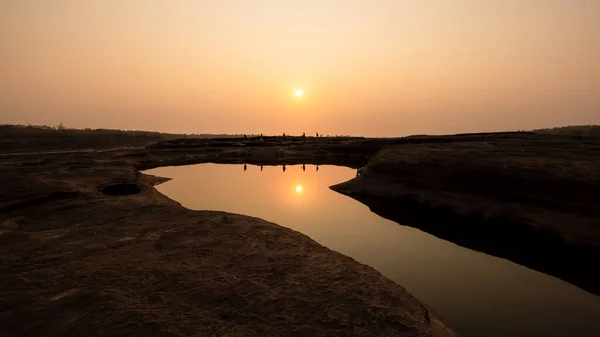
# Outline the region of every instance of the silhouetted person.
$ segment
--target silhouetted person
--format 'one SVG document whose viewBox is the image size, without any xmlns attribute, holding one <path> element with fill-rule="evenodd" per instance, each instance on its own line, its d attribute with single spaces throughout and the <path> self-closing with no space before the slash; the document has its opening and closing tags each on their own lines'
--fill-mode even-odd
<svg viewBox="0 0 600 337">
<path fill-rule="evenodd" d="M 286 167 L 284 164 L 282 169 L 284 173 L 286 171 Z"/>
<path fill-rule="evenodd" d="M 316 136 L 318 139 L 319 135 L 318 132 L 316 132 Z"/>
<path fill-rule="evenodd" d="M 260 165 L 260 171 L 263 171 L 263 165 Z"/>
<path fill-rule="evenodd" d="M 305 140 L 305 133 L 303 132 L 302 136 L 302 140 Z"/>
<path fill-rule="evenodd" d="M 305 164 L 302 165 L 302 170 L 305 171 Z"/>
<path fill-rule="evenodd" d="M 316 166 L 316 170 L 318 173 L 319 169 L 319 167 L 317 164 Z"/>
<path fill-rule="evenodd" d="M 283 132 L 283 138 L 285 141 L 286 136 L 285 132 L 284 134 Z"/>
<path fill-rule="evenodd" d="M 248 170 L 247 169 L 247 165 L 245 163 L 244 165 L 244 171 Z"/>
</svg>

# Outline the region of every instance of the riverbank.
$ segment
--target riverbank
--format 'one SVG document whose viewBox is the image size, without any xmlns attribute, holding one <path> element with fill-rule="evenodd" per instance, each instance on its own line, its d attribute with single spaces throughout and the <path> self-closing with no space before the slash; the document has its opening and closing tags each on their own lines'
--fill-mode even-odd
<svg viewBox="0 0 600 337">
<path fill-rule="evenodd" d="M 116 336 L 279 335 L 302 336 L 347 335 L 364 336 L 453 336 L 435 310 L 371 268 L 321 246 L 302 234 L 260 219 L 221 212 L 188 210 L 157 192 L 152 186 L 162 179 L 141 174 L 133 167 L 136 150 L 9 156 L 0 163 L 0 221 L 0 254 L 3 260 L 0 275 L 0 330 L 7 336 Z"/>
<path fill-rule="evenodd" d="M 600 141 L 591 138 L 527 135 L 502 139 L 492 137 L 474 142 L 407 144 L 390 146 L 374 155 L 363 169 L 360 176 L 348 182 L 333 186 L 334 190 L 352 197 L 369 206 L 373 212 L 399 223 L 415 227 L 441 238 L 463 246 L 497 256 L 560 278 L 598 295 L 600 291 L 600 213 L 597 203 L 600 197 Z"/>
</svg>

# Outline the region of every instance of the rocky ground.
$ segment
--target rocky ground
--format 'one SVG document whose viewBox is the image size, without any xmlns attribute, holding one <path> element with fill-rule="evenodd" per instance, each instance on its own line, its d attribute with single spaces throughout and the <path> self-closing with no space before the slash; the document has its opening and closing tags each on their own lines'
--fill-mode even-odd
<svg viewBox="0 0 600 337">
<path fill-rule="evenodd" d="M 417 227 L 441 238 L 554 275 L 594 293 L 600 295 L 600 209 L 600 141 L 596 138 L 517 133 L 420 136 L 391 139 L 287 137 L 170 140 L 142 148 L 113 151 L 60 151 L 17 155 L 5 152 L 0 159 L 0 331 L 7 336 L 121 335 L 190 336 L 284 335 L 299 336 L 449 336 L 453 334 L 434 310 L 376 271 L 319 245 L 304 235 L 259 219 L 219 212 L 189 211 L 151 187 L 162 179 L 139 174 L 140 170 L 162 166 L 212 162 L 274 165 L 287 164 L 333 164 L 357 168 L 360 173 L 354 180 L 331 187 L 368 205 L 374 212 L 405 225 Z"/>
<path fill-rule="evenodd" d="M 11 336 L 454 336 L 434 310 L 373 269 L 323 247 L 304 235 L 286 228 L 257 218 L 220 212 L 188 210 L 157 192 L 152 186 L 162 179 L 141 174 L 133 167 L 141 156 L 136 149 L 119 151 L 37 154 L 6 156 L 0 161 L 0 336 Z M 162 163 L 178 159 L 171 153 L 153 154 L 142 151 L 141 158 L 170 158 Z M 212 156 L 197 154 L 207 160 Z"/>
<path fill-rule="evenodd" d="M 434 235 L 466 247 L 509 259 L 515 262 L 558 277 L 596 294 L 600 294 L 600 225 L 600 142 L 597 138 L 563 137 L 525 134 L 507 138 L 488 137 L 477 141 L 464 142 L 407 144 L 389 146 L 370 158 L 359 177 L 331 188 L 363 202 L 380 215 L 403 224 L 419 228 Z"/>
</svg>

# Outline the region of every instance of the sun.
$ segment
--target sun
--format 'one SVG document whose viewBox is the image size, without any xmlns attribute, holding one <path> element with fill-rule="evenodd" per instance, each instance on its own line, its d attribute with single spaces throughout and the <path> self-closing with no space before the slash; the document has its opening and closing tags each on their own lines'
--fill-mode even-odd
<svg viewBox="0 0 600 337">
<path fill-rule="evenodd" d="M 297 89 L 295 92 L 295 96 L 299 98 L 303 96 L 304 92 L 302 89 Z"/>
<path fill-rule="evenodd" d="M 303 191 L 303 187 L 301 185 L 297 185 L 295 189 L 297 193 L 298 192 L 299 193 Z"/>
</svg>

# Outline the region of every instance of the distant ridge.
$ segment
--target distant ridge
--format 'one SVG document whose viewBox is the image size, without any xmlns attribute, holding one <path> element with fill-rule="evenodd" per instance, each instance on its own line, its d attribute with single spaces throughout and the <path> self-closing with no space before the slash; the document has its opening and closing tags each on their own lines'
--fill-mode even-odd
<svg viewBox="0 0 600 337">
<path fill-rule="evenodd" d="M 600 137 L 600 125 L 575 125 L 571 126 L 568 126 L 549 128 L 533 130 L 537 133 L 547 134 L 564 135 L 575 136 L 596 137 Z"/>
</svg>

